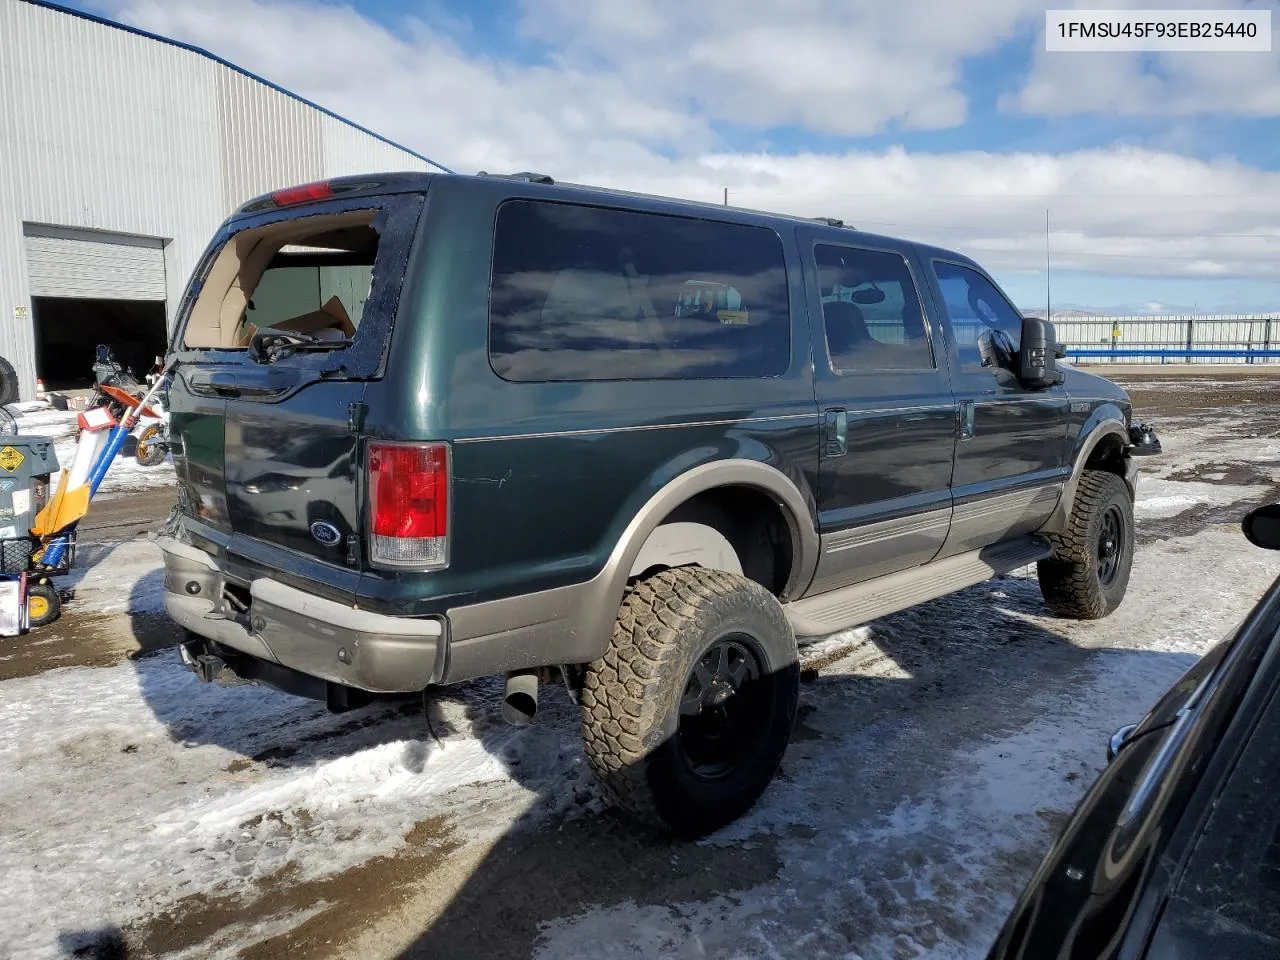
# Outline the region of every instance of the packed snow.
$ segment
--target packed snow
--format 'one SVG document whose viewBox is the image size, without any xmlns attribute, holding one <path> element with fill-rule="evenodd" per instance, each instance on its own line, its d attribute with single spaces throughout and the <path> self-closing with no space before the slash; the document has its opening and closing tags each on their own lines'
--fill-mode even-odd
<svg viewBox="0 0 1280 960">
<path fill-rule="evenodd" d="M 1124 606 L 1106 620 L 1080 624 L 1047 617 L 1031 569 L 807 646 L 805 657 L 835 657 L 803 691 L 801 729 L 775 782 L 752 812 L 697 847 L 711 857 L 769 852 L 777 859 L 766 880 L 737 886 L 728 860 L 722 890 L 693 899 L 609 899 L 602 890 L 575 891 L 573 905 L 543 918 L 532 952 L 541 958 L 669 955 L 715 957 L 981 958 L 1056 829 L 1102 766 L 1107 735 L 1140 715 L 1185 668 L 1238 622 L 1280 571 L 1280 557 L 1247 547 L 1234 524 L 1222 523 L 1142 545 Z M 440 814 L 467 849 L 601 815 L 603 805 L 584 766 L 573 705 L 561 689 L 547 689 L 536 724 L 512 729 L 497 719 L 498 681 L 481 681 L 442 692 L 429 729 L 416 703 L 381 703 L 336 717 L 318 705 L 261 687 L 202 685 L 167 651 L 101 668 L 65 668 L 5 681 L 0 689 L 0 872 L 0 956 L 62 957 L 70 934 L 137 925 L 202 895 L 252 897 L 287 864 L 292 882 L 331 876 L 401 852 L 412 827 Z M 1161 429 L 1166 453 L 1145 463 L 1137 509 L 1140 524 L 1202 505 L 1225 506 L 1268 494 L 1263 474 L 1280 466 L 1280 446 L 1274 439 L 1227 437 L 1212 426 L 1186 422 Z M 80 611 L 151 616 L 162 608 L 159 555 L 153 543 L 142 539 L 85 546 L 74 579 Z M 319 906 L 214 937 L 186 955 L 231 958 L 249 941 L 299 925 Z M 1214 482 L 1247 461 L 1259 476 L 1243 484 Z M 625 849 L 603 846 L 583 855 L 626 857 Z M 672 871 L 678 871 L 684 848 L 672 845 Z"/>
<path fill-rule="evenodd" d="M 15 417 L 19 433 L 49 437 L 55 440 L 55 452 L 61 469 L 69 468 L 74 458 L 77 445 L 78 411 L 57 411 L 46 401 L 31 401 L 10 406 L 19 415 Z M 175 477 L 171 457 L 156 466 L 143 466 L 131 455 L 126 455 L 122 452 L 108 470 L 97 495 L 110 497 L 140 490 L 174 485 Z"/>
</svg>

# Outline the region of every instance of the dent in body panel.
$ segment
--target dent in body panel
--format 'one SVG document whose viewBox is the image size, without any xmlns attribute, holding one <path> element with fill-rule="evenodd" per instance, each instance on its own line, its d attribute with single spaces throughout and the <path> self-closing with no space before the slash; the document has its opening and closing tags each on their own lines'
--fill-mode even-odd
<svg viewBox="0 0 1280 960">
<path fill-rule="evenodd" d="M 173 378 L 169 389 L 170 429 L 179 497 L 186 501 L 185 508 L 192 515 L 207 523 L 224 530 L 229 529 L 229 519 L 225 491 L 225 439 L 224 435 L 225 399 L 200 396 L 191 391 L 181 374 Z"/>
</svg>

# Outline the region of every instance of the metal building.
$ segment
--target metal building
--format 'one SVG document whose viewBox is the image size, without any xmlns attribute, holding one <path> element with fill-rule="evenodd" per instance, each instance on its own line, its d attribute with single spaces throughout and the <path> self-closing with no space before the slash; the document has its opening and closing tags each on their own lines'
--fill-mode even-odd
<svg viewBox="0 0 1280 960">
<path fill-rule="evenodd" d="M 32 395 L 38 374 L 50 390 L 89 385 L 94 344 L 108 342 L 139 376 L 165 344 L 169 322 L 191 271 L 219 222 L 246 199 L 286 185 L 363 172 L 441 169 L 431 161 L 199 49 L 37 0 L 0 0 L 0 353 L 18 369 L 24 399 Z"/>
</svg>

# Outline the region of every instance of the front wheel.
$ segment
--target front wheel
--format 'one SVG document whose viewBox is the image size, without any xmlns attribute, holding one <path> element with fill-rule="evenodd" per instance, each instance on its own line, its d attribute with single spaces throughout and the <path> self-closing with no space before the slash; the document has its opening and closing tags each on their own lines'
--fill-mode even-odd
<svg viewBox="0 0 1280 960">
<path fill-rule="evenodd" d="M 700 837 L 732 822 L 754 804 L 779 768 L 795 721 L 799 692 L 799 668 L 794 634 L 777 600 L 758 583 L 727 573 L 692 567 L 663 571 L 641 582 L 624 599 L 605 657 L 587 666 L 581 698 L 585 754 L 609 801 L 639 819 L 685 837 Z"/>
<path fill-rule="evenodd" d="M 49 583 L 33 583 L 28 586 L 27 595 L 27 604 L 28 626 L 33 629 L 54 622 L 61 616 L 61 600 L 57 589 Z"/>
<path fill-rule="evenodd" d="M 1133 503 L 1128 488 L 1120 477 L 1108 472 L 1087 470 L 1082 475 L 1066 530 L 1053 537 L 1053 555 L 1038 563 L 1038 575 L 1042 593 L 1051 610 L 1057 615 L 1075 619 L 1099 619 L 1113 612 L 1123 600 L 1129 581 L 1135 546 Z"/>
</svg>

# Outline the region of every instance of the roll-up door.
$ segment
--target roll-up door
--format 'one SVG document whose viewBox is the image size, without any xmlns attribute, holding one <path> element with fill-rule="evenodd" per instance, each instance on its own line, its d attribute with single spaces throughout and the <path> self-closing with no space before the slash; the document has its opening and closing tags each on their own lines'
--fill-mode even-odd
<svg viewBox="0 0 1280 960">
<path fill-rule="evenodd" d="M 164 257 L 162 241 L 143 238 L 94 235 L 76 235 L 69 231 L 45 232 L 28 226 L 24 238 L 30 295 L 36 297 L 141 300 L 166 300 L 166 289 Z"/>
</svg>

